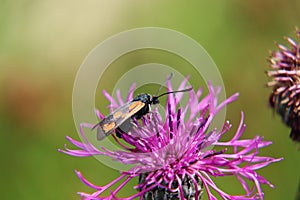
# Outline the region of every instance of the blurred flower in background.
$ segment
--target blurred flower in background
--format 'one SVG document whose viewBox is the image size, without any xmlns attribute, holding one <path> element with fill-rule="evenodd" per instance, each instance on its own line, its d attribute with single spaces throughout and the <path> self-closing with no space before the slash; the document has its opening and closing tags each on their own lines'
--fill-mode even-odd
<svg viewBox="0 0 300 200">
<path fill-rule="evenodd" d="M 121 133 L 122 142 L 113 134 L 113 138 L 124 150 L 114 151 L 104 148 L 97 148 L 86 138 L 83 127 L 92 128 L 93 124 L 81 123 L 80 132 L 84 142 L 77 141 L 69 137 L 66 138 L 80 150 L 71 150 L 66 147 L 60 151 L 73 156 L 81 157 L 99 155 L 108 156 L 124 164 L 135 164 L 130 170 L 124 172 L 116 179 L 104 186 L 96 186 L 85 179 L 80 172 L 76 171 L 79 178 L 87 185 L 95 190 L 93 194 L 79 193 L 83 199 L 116 199 L 120 190 L 133 178 L 139 177 L 139 182 L 135 187 L 139 192 L 123 199 L 133 199 L 137 197 L 144 199 L 200 199 L 204 193 L 212 200 L 219 199 L 264 199 L 264 194 L 260 184 L 266 184 L 273 187 L 265 178 L 257 174 L 256 170 L 281 160 L 265 156 L 258 156 L 259 149 L 267 146 L 272 143 L 264 140 L 261 136 L 256 136 L 252 139 L 240 139 L 245 129 L 244 118 L 242 114 L 238 129 L 233 137 L 228 142 L 221 142 L 220 138 L 230 129 L 231 125 L 227 120 L 221 130 L 211 129 L 210 124 L 219 111 L 237 98 L 238 94 L 233 95 L 218 105 L 218 95 L 221 88 L 215 88 L 209 83 L 209 94 L 201 98 L 203 90 L 189 91 L 189 102 L 185 105 L 179 105 L 184 94 L 168 95 L 167 104 L 165 112 L 165 120 L 156 110 L 142 118 L 142 123 L 134 121 L 135 125 L 129 133 Z M 219 186 L 214 182 L 213 177 L 222 177 L 225 176 L 232 176 L 236 178 L 244 189 L 244 194 L 231 195 L 221 190 Z M 106 91 L 105 95 L 111 102 L 114 109 L 125 103 L 120 97 L 115 101 Z M 134 90 L 131 88 L 126 101 L 132 100 Z M 184 89 L 187 82 L 186 78 L 179 87 L 178 91 Z M 168 91 L 173 91 L 171 83 L 167 82 Z M 100 120 L 105 117 L 99 112 L 97 114 Z M 111 191 L 105 198 L 104 191 Z M 116 185 L 116 189 L 111 188 Z"/>
<path fill-rule="evenodd" d="M 57 97 L 62 95 L 61 90 L 57 88 L 57 83 L 52 83 L 42 78 L 35 77 L 31 74 L 26 71 L 19 69 L 19 71 L 14 73 L 7 74 L 5 78 L 1 82 L 1 93 L 0 93 L 3 97 L 2 102 L 6 106 L 2 108 L 7 114 L 7 120 L 10 120 L 16 125 L 32 132 L 41 128 L 46 125 L 46 122 L 49 117 L 52 116 L 56 109 L 53 109 L 62 103 L 62 100 Z"/>
<path fill-rule="evenodd" d="M 291 127 L 290 138 L 295 141 L 300 142 L 300 44 L 296 42 L 290 38 L 286 37 L 286 40 L 291 47 L 287 47 L 281 44 L 277 44 L 278 50 L 272 52 L 269 61 L 271 70 L 267 72 L 267 75 L 272 78 L 268 83 L 268 86 L 273 88 L 269 101 L 272 108 L 281 116 L 282 120 L 287 126 Z M 300 38 L 300 33 L 298 29 L 296 29 L 296 34 L 299 40 Z"/>
</svg>

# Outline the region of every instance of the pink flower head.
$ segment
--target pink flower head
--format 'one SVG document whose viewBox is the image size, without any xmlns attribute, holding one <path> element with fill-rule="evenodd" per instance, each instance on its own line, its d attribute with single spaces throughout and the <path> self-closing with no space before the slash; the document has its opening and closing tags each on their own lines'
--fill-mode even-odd
<svg viewBox="0 0 300 200">
<path fill-rule="evenodd" d="M 60 151 L 70 155 L 79 157 L 84 156 L 103 155 L 108 156 L 124 164 L 135 164 L 130 170 L 121 173 L 119 177 L 104 186 L 97 186 L 87 181 L 80 172 L 76 172 L 79 178 L 88 186 L 95 190 L 93 194 L 80 193 L 82 199 L 121 199 L 128 200 L 136 198 L 145 199 L 201 199 L 201 195 L 205 192 L 210 200 L 221 199 L 263 199 L 264 197 L 260 184 L 267 184 L 273 187 L 265 178 L 256 173 L 256 170 L 281 160 L 263 156 L 258 156 L 259 149 L 272 144 L 268 141 L 263 141 L 262 137 L 257 136 L 252 139 L 239 139 L 246 128 L 243 122 L 243 112 L 241 116 L 241 122 L 231 141 L 223 142 L 218 140 L 232 127 L 227 120 L 220 130 L 209 128 L 212 121 L 219 111 L 237 98 L 238 94 L 233 95 L 218 105 L 218 95 L 221 88 L 214 88 L 210 83 L 208 86 L 209 92 L 207 96 L 201 98 L 203 90 L 189 91 L 189 102 L 185 106 L 179 105 L 185 93 L 169 94 L 167 100 L 164 119 L 155 109 L 140 120 L 131 120 L 136 125 L 127 133 L 121 133 L 122 139 L 112 136 L 123 149 L 118 151 L 113 151 L 103 148 L 97 148 L 86 139 L 83 127 L 93 128 L 93 124 L 81 124 L 81 134 L 83 138 L 83 142 L 76 141 L 68 136 L 67 139 L 81 150 L 75 150 L 65 149 Z M 233 176 L 239 181 L 246 193 L 241 195 L 233 195 L 223 192 L 211 177 Z M 139 183 L 134 187 L 139 192 L 128 197 L 119 198 L 118 193 L 129 181 L 135 177 L 139 177 Z M 118 102 L 105 92 L 105 96 L 111 101 L 114 109 L 124 103 L 119 94 Z M 127 101 L 132 100 L 134 87 L 130 89 Z M 187 79 L 185 79 L 177 90 L 186 88 Z M 167 85 L 168 91 L 173 91 L 170 80 Z M 103 195 L 103 191 L 111 191 L 107 197 Z M 213 146 L 223 149 L 219 151 L 211 149 Z M 98 111 L 98 117 L 103 120 L 103 115 Z M 111 189 L 112 185 L 117 185 L 116 189 Z M 129 146 L 124 145 L 125 141 Z"/>
</svg>

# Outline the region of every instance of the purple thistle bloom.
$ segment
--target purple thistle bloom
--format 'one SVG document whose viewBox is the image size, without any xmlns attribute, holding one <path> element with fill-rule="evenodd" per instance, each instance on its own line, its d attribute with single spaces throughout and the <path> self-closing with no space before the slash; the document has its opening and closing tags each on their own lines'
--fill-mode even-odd
<svg viewBox="0 0 300 200">
<path fill-rule="evenodd" d="M 287 126 L 291 127 L 291 131 L 290 136 L 294 141 L 300 142 L 300 44 L 295 42 L 290 38 L 285 38 L 291 47 L 290 49 L 281 44 L 277 44 L 278 50 L 271 53 L 269 60 L 271 70 L 267 72 L 267 75 L 273 79 L 269 83 L 268 81 L 268 86 L 273 87 L 273 90 L 270 97 L 270 106 L 276 110 L 276 111 L 281 117 L 283 121 Z M 300 39 L 300 33 L 296 28 L 296 33 L 298 38 Z"/>
<path fill-rule="evenodd" d="M 257 174 L 256 170 L 281 160 L 257 155 L 260 148 L 270 145 L 271 141 L 263 141 L 262 137 L 257 136 L 252 139 L 239 139 L 247 126 L 243 123 L 244 116 L 242 112 L 239 127 L 231 140 L 226 142 L 219 141 L 222 135 L 226 133 L 231 127 L 228 120 L 220 130 L 215 129 L 209 130 L 210 124 L 219 111 L 237 98 L 238 94 L 233 95 L 218 105 L 218 95 L 221 88 L 215 88 L 209 83 L 209 94 L 201 99 L 202 92 L 201 88 L 195 93 L 190 90 L 188 103 L 184 106 L 179 105 L 184 93 L 169 94 L 165 114 L 165 121 L 156 110 L 142 118 L 141 122 L 133 121 L 136 125 L 127 133 L 121 133 L 123 144 L 115 135 L 111 136 L 124 149 L 119 151 L 111 151 L 102 147 L 98 149 L 86 139 L 83 127 L 93 128 L 93 124 L 81 124 L 80 131 L 83 143 L 67 137 L 69 141 L 81 150 L 74 150 L 66 149 L 60 151 L 70 155 L 80 157 L 84 156 L 105 155 L 124 164 L 135 164 L 132 168 L 125 172 L 121 172 L 121 176 L 104 186 L 97 186 L 87 181 L 80 172 L 76 171 L 79 178 L 88 186 L 95 190 L 93 194 L 79 193 L 83 199 L 121 199 L 128 200 L 136 198 L 145 199 L 200 199 L 203 192 L 207 193 L 208 199 L 214 200 L 220 197 L 224 199 L 248 200 L 253 199 L 263 199 L 264 197 L 260 184 L 267 184 L 273 187 L 265 178 Z M 223 176 L 234 176 L 241 184 L 246 194 L 241 195 L 230 195 L 220 189 L 214 182 L 211 177 L 221 177 Z M 138 191 L 137 193 L 125 198 L 121 198 L 116 194 L 134 177 L 139 177 L 139 182 L 135 187 Z M 103 93 L 112 103 L 112 107 L 117 108 L 125 103 L 118 94 L 118 104 L 108 93 Z M 131 87 L 127 100 L 132 100 L 134 87 Z M 184 79 L 178 90 L 184 89 L 188 79 Z M 213 146 L 221 147 L 221 151 L 211 150 Z M 169 92 L 173 90 L 169 81 L 167 87 Z M 104 196 L 103 191 L 110 191 L 110 196 Z M 105 118 L 101 113 L 97 112 L 99 119 Z M 115 190 L 111 190 L 111 186 L 117 186 Z M 124 141 L 128 146 L 124 145 Z"/>
</svg>

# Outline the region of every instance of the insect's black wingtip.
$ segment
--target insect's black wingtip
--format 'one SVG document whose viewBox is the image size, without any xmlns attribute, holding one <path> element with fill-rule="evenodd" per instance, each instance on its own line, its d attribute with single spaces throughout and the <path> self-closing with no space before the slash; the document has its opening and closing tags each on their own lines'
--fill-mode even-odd
<svg viewBox="0 0 300 200">
<path fill-rule="evenodd" d="M 104 139 L 106 136 L 106 135 L 100 127 L 98 127 L 97 130 L 97 140 L 99 140 L 99 141 Z"/>
<path fill-rule="evenodd" d="M 105 134 L 99 125 L 99 123 L 98 123 L 92 127 L 91 130 L 92 131 L 94 131 L 97 127 L 97 140 L 102 140 L 107 136 Z"/>
</svg>

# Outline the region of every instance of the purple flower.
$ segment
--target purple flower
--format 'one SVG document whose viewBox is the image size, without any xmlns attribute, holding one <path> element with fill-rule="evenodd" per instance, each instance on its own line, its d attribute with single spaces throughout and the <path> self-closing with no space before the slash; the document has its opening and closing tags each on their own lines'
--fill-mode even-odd
<svg viewBox="0 0 300 200">
<path fill-rule="evenodd" d="M 219 111 L 237 98 L 238 94 L 233 95 L 219 105 L 217 98 L 221 88 L 215 88 L 209 83 L 209 94 L 201 99 L 202 90 L 189 92 L 189 101 L 185 106 L 179 105 L 184 93 L 169 94 L 165 112 L 165 119 L 155 110 L 148 114 L 139 121 L 133 120 L 136 125 L 127 133 L 121 133 L 122 140 L 113 135 L 114 140 L 124 149 L 119 151 L 113 151 L 103 148 L 98 149 L 86 139 L 83 127 L 91 128 L 94 124 L 81 124 L 80 128 L 83 142 L 67 137 L 69 141 L 81 150 L 75 150 L 65 149 L 60 151 L 76 157 L 99 155 L 106 155 L 124 164 L 135 164 L 130 170 L 121 173 L 119 177 L 104 186 L 97 186 L 87 181 L 80 172 L 76 171 L 79 178 L 88 186 L 95 190 L 93 194 L 79 193 L 83 199 L 122 199 L 127 200 L 136 198 L 145 199 L 200 199 L 203 192 L 207 193 L 209 199 L 214 200 L 219 198 L 226 199 L 263 199 L 264 197 L 260 184 L 267 184 L 273 187 L 265 178 L 256 173 L 256 170 L 281 160 L 258 155 L 260 148 L 270 145 L 270 141 L 263 141 L 262 137 L 257 136 L 252 139 L 239 139 L 246 128 L 243 122 L 244 117 L 242 112 L 239 127 L 231 140 L 226 142 L 218 141 L 231 127 L 227 120 L 221 130 L 209 129 L 210 124 Z M 221 177 L 223 176 L 234 176 L 240 183 L 246 193 L 241 195 L 230 195 L 223 191 L 213 182 L 212 177 Z M 118 192 L 134 177 L 139 177 L 139 182 L 135 187 L 138 192 L 131 196 L 124 198 L 118 197 Z M 118 94 L 118 104 L 108 93 L 103 93 L 112 103 L 112 107 L 117 108 L 125 103 Z M 134 87 L 132 87 L 128 95 L 127 101 L 132 100 Z M 185 88 L 188 79 L 184 79 L 178 90 Z M 168 91 L 174 91 L 169 81 L 167 85 Z M 110 191 L 110 196 L 104 196 L 103 191 Z M 97 112 L 99 119 L 105 118 L 101 113 Z M 222 150 L 217 151 L 212 149 L 213 145 Z M 117 185 L 116 189 L 112 190 L 111 187 Z"/>
<path fill-rule="evenodd" d="M 287 126 L 291 127 L 291 131 L 290 136 L 294 141 L 300 142 L 300 44 L 295 42 L 290 38 L 285 38 L 291 47 L 290 49 L 280 44 L 277 44 L 278 50 L 272 52 L 269 61 L 271 70 L 267 72 L 267 75 L 273 79 L 268 82 L 268 86 L 272 87 L 273 90 L 270 96 L 270 104 L 276 111 L 281 117 L 283 121 Z M 298 38 L 300 39 L 300 33 L 296 28 L 296 33 Z"/>
</svg>

